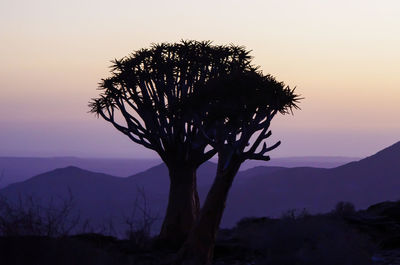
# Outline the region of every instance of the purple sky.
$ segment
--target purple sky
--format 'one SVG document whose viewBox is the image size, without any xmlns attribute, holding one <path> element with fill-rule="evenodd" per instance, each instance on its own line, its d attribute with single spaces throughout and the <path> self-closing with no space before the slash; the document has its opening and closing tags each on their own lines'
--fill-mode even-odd
<svg viewBox="0 0 400 265">
<path fill-rule="evenodd" d="M 87 113 L 87 102 L 96 95 L 97 82 L 108 76 L 109 60 L 122 57 L 137 49 L 148 46 L 153 42 L 174 42 L 183 39 L 212 40 L 217 44 L 233 43 L 243 45 L 252 50 L 255 61 L 265 73 L 270 73 L 291 86 L 297 86 L 297 91 L 306 98 L 300 105 L 302 109 L 293 116 L 280 117 L 272 123 L 273 140 L 282 140 L 283 144 L 270 155 L 277 156 L 339 155 L 361 157 L 369 155 L 400 140 L 400 2 L 390 0 L 382 2 L 369 0 L 339 1 L 302 0 L 296 1 L 214 1 L 208 0 L 201 2 L 176 0 L 170 1 L 56 1 L 45 0 L 31 1 L 17 1 L 5 0 L 0 3 L 0 14 L 2 18 L 0 54 L 0 156 L 73 156 L 96 157 L 155 157 L 155 154 L 131 142 L 106 123 Z"/>
</svg>

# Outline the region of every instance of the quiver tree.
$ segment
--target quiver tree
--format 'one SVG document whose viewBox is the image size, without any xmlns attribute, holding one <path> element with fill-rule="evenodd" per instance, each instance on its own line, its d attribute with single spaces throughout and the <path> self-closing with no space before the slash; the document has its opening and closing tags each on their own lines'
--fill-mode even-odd
<svg viewBox="0 0 400 265">
<path fill-rule="evenodd" d="M 276 81 L 271 75 L 263 75 L 260 71 L 253 70 L 246 72 L 235 72 L 209 81 L 206 88 L 199 92 L 197 98 L 204 98 L 208 105 L 197 105 L 189 100 L 188 105 L 192 105 L 195 119 L 194 123 L 204 135 L 208 142 L 218 153 L 218 163 L 216 177 L 203 205 L 199 217 L 180 252 L 178 263 L 189 264 L 211 264 L 216 234 L 220 224 L 228 194 L 233 181 L 242 163 L 246 160 L 260 160 L 267 161 L 271 158 L 266 154 L 280 145 L 280 141 L 268 147 L 265 141 L 271 134 L 269 127 L 274 116 L 279 113 L 284 114 L 291 113 L 294 108 L 298 108 L 296 104 L 300 99 L 293 90 L 283 83 Z"/>
<path fill-rule="evenodd" d="M 111 76 L 100 83 L 100 95 L 90 102 L 91 111 L 109 122 L 118 130 L 127 136 L 134 142 L 154 151 L 159 155 L 168 168 L 170 179 L 170 190 L 167 210 L 159 238 L 170 246 L 179 247 L 186 238 L 188 233 L 199 214 L 199 200 L 196 187 L 196 171 L 199 166 L 216 154 L 216 149 L 206 149 L 208 142 L 201 131 L 192 124 L 193 118 L 187 111 L 181 103 L 204 89 L 207 82 L 221 76 L 225 76 L 235 71 L 247 71 L 252 69 L 249 53 L 244 48 L 232 45 L 226 46 L 211 45 L 211 42 L 183 41 L 175 44 L 162 43 L 153 45 L 147 49 L 138 50 L 128 57 L 113 62 Z M 199 107 L 206 103 L 199 99 L 195 102 Z"/>
</svg>

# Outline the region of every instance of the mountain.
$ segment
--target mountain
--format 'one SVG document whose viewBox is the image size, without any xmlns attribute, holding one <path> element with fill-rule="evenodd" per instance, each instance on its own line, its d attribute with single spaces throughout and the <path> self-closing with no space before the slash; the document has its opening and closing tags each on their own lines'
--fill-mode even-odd
<svg viewBox="0 0 400 265">
<path fill-rule="evenodd" d="M 1 190 L 0 194 L 13 201 L 24 200 L 26 196 L 32 196 L 36 203 L 46 207 L 49 203 L 61 204 L 63 200 L 67 200 L 71 193 L 74 202 L 74 206 L 81 216 L 82 220 L 90 219 L 93 225 L 97 226 L 108 221 L 111 217 L 116 215 L 120 216 L 126 211 L 130 210 L 135 200 L 136 186 L 131 187 L 134 191 L 130 192 L 129 188 L 124 182 L 125 179 L 105 174 L 92 172 L 75 167 L 69 166 L 38 175 L 23 182 L 12 184 Z M 151 196 L 153 200 L 150 202 L 154 205 L 161 204 L 155 198 L 155 196 Z"/>
<path fill-rule="evenodd" d="M 165 213 L 168 199 L 169 185 L 168 170 L 164 164 L 160 164 L 145 171 L 125 178 L 113 176 L 101 173 L 97 173 L 85 170 L 72 166 L 61 168 L 35 176 L 25 181 L 12 184 L 0 190 L 0 194 L 10 199 L 15 201 L 26 195 L 32 196 L 36 200 L 45 205 L 56 199 L 58 203 L 72 195 L 76 207 L 83 220 L 89 219 L 94 226 L 98 226 L 107 222 L 112 218 L 116 218 L 115 222 L 117 226 L 123 222 L 122 217 L 130 215 L 134 208 L 135 202 L 139 203 L 141 208 L 144 203 L 141 192 L 144 192 L 146 201 L 154 215 L 161 216 Z M 198 181 L 200 185 L 210 186 L 216 170 L 216 164 L 209 162 L 205 162 L 197 171 Z M 160 227 L 161 223 L 159 220 L 155 225 L 156 229 Z"/>
<path fill-rule="evenodd" d="M 55 169 L 69 166 L 73 166 L 88 170 L 112 175 L 122 177 L 127 177 L 146 170 L 161 163 L 161 159 L 134 159 L 100 158 L 57 157 L 40 158 L 32 157 L 0 157 L 0 188 L 10 184 L 26 180 L 32 177 Z M 285 167 L 289 167 L 310 166 L 315 167 L 330 168 L 342 165 L 355 160 L 357 158 L 339 157 L 289 157 L 287 158 L 276 158 L 269 162 L 255 161 L 247 161 L 242 165 L 241 170 L 245 170 L 254 167 L 263 165 Z"/>
<path fill-rule="evenodd" d="M 299 167 L 295 168 L 273 167 L 257 167 L 241 171 L 237 175 L 230 192 L 225 213 L 222 222 L 222 227 L 232 226 L 240 219 L 247 216 L 278 216 L 290 209 L 301 209 L 305 208 L 312 213 L 331 211 L 338 201 L 349 201 L 354 203 L 356 207 L 366 207 L 379 201 L 400 199 L 400 142 L 399 142 L 367 158 L 331 169 L 325 168 Z M 121 216 L 128 214 L 133 208 L 134 203 L 140 194 L 138 187 L 143 189 L 146 195 L 148 206 L 160 217 L 164 215 L 168 197 L 169 180 L 166 165 L 160 164 L 145 171 L 125 178 L 117 177 L 101 173 L 96 173 L 74 167 L 66 167 L 41 174 L 22 182 L 13 184 L 0 190 L 0 194 L 10 198 L 18 199 L 19 194 L 32 194 L 45 200 L 51 197 L 68 196 L 68 190 L 72 192 L 78 208 L 83 216 L 100 223 L 112 216 Z M 207 162 L 198 169 L 198 185 L 200 198 L 203 201 L 213 180 L 216 168 L 215 163 Z M 160 222 L 155 225 L 159 228 Z"/>
<path fill-rule="evenodd" d="M 307 156 L 305 157 L 294 157 L 274 158 L 266 163 L 265 161 L 258 161 L 252 160 L 246 161 L 242 164 L 241 169 L 242 170 L 250 169 L 257 166 L 262 166 L 267 164 L 268 166 L 285 167 L 291 168 L 294 167 L 307 167 L 328 168 L 332 168 L 340 166 L 346 164 L 350 162 L 359 160 L 361 158 L 352 157 L 330 156 Z"/>
<path fill-rule="evenodd" d="M 160 164 L 145 171 L 131 176 L 126 179 L 127 182 L 137 185 L 144 188 L 144 190 L 159 193 L 168 193 L 170 181 L 168 175 L 168 170 L 165 164 Z M 210 186 L 214 178 L 216 170 L 216 164 L 211 162 L 207 162 L 200 166 L 197 172 L 197 180 L 198 186 Z"/>
<path fill-rule="evenodd" d="M 354 203 L 357 208 L 363 208 L 380 201 L 400 199 L 400 142 L 397 143 L 367 158 L 331 169 L 314 168 L 304 167 L 281 170 L 270 173 L 259 168 L 257 173 L 240 185 L 232 185 L 224 217 L 224 224 L 229 226 L 233 225 L 244 216 L 278 216 L 290 209 L 306 209 L 312 213 L 325 212 L 333 209 L 337 201 L 348 201 Z M 243 173 L 249 174 L 252 170 Z M 240 178 L 240 174 L 236 177 Z"/>
<path fill-rule="evenodd" d="M 161 160 L 157 159 L 118 159 L 96 158 L 59 157 L 38 158 L 36 157 L 0 157 L 0 174 L 4 175 L 0 179 L 0 188 L 12 183 L 23 181 L 39 174 L 47 172 L 55 169 L 69 166 L 73 166 L 88 170 L 117 176 L 126 177 L 143 171 L 161 163 Z"/>
</svg>

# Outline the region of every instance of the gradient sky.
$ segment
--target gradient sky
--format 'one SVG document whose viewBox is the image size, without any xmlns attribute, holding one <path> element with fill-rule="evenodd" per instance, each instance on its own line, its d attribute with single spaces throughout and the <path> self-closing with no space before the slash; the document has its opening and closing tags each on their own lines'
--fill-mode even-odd
<svg viewBox="0 0 400 265">
<path fill-rule="evenodd" d="M 400 140 L 400 0 L 391 0 L 279 1 L 176 1 L 104 1 L 0 0 L 0 92 L 0 156 L 74 156 L 97 157 L 156 157 L 154 153 L 131 142 L 105 122 L 88 113 L 87 102 L 97 94 L 97 82 L 109 75 L 110 60 L 122 57 L 137 49 L 148 46 L 154 42 L 175 42 L 183 39 L 212 40 L 216 44 L 233 43 L 243 45 L 252 50 L 254 61 L 266 73 L 272 74 L 279 80 L 296 88 L 305 98 L 301 104 L 302 111 L 296 111 L 294 116 L 285 116 L 275 119 L 272 124 L 273 140 L 280 139 L 284 142 L 271 156 L 300 156 L 317 155 L 366 156 Z"/>
</svg>

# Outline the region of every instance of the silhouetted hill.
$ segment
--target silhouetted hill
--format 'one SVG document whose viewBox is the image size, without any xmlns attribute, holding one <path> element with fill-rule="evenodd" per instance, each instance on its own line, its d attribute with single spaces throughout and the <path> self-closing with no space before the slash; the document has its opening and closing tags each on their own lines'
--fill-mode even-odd
<svg viewBox="0 0 400 265">
<path fill-rule="evenodd" d="M 70 166 L 75 166 L 86 170 L 108 174 L 121 177 L 126 177 L 146 170 L 161 163 L 161 159 L 148 159 L 92 158 L 64 157 L 34 158 L 36 157 L 0 157 L 0 174 L 4 174 L 0 179 L 0 188 L 12 183 L 23 181 L 39 174 L 44 173 L 59 168 Z M 352 161 L 356 160 L 355 158 L 341 157 L 290 157 L 286 158 L 276 158 L 269 162 L 255 161 L 247 161 L 242 165 L 241 170 L 245 170 L 251 168 L 262 165 L 285 167 L 289 167 L 310 166 L 315 167 L 330 168 L 345 164 Z"/>
<path fill-rule="evenodd" d="M 0 157 L 0 172 L 4 175 L 0 181 L 0 187 L 4 187 L 12 183 L 23 181 L 39 174 L 44 173 L 59 168 L 70 166 L 74 166 L 91 171 L 99 172 L 107 174 L 111 174 L 117 176 L 126 177 L 143 171 L 161 163 L 161 159 L 118 159 L 96 158 L 59 157 L 40 158 L 32 157 Z"/>
<path fill-rule="evenodd" d="M 222 223 L 223 227 L 232 226 L 244 216 L 270 216 L 275 217 L 290 209 L 301 209 L 305 208 L 313 213 L 330 211 L 338 201 L 349 201 L 354 203 L 357 208 L 366 207 L 377 202 L 388 200 L 396 200 L 400 198 L 400 142 L 369 157 L 332 169 L 304 167 L 294 168 L 272 167 L 257 167 L 239 172 L 235 180 L 229 196 L 227 206 Z M 121 178 L 99 173 L 94 173 L 74 167 L 70 167 L 59 169 L 39 175 L 26 181 L 8 186 L 0 191 L 4 196 L 17 198 L 19 194 L 33 193 L 39 197 L 46 198 L 57 196 L 67 196 L 70 189 L 73 194 L 83 217 L 94 219 L 99 222 L 113 216 L 120 216 L 129 212 L 133 207 L 134 202 L 138 195 L 137 187 L 143 187 L 152 210 L 161 217 L 164 213 L 168 198 L 169 181 L 167 168 L 162 164 L 126 178 Z M 216 167 L 215 163 L 207 162 L 198 171 L 198 184 L 200 197 L 203 200 L 214 178 Z"/>
<path fill-rule="evenodd" d="M 379 171 L 385 168 L 397 170 L 400 168 L 400 142 L 398 142 L 380 151 L 373 155 L 356 162 L 352 162 L 336 168 L 335 171 L 357 170 L 367 172 L 375 172 L 383 173 Z"/>
<path fill-rule="evenodd" d="M 5 188 L 0 190 L 0 194 L 12 199 L 17 200 L 22 196 L 31 195 L 43 205 L 47 205 L 51 199 L 58 200 L 63 200 L 69 198 L 70 193 L 72 194 L 75 204 L 76 209 L 79 210 L 83 220 L 89 219 L 97 225 L 107 221 L 111 217 L 116 215 L 121 216 L 123 212 L 130 210 L 135 199 L 136 189 L 136 185 L 131 188 L 125 185 L 123 178 L 116 177 L 100 173 L 96 173 L 80 169 L 80 168 L 69 166 L 38 175 L 23 182 L 12 184 Z M 152 204 L 157 205 L 158 203 L 155 199 Z"/>
<path fill-rule="evenodd" d="M 246 161 L 241 165 L 241 170 L 245 170 L 259 166 L 264 166 L 266 165 L 271 166 L 292 168 L 293 167 L 307 167 L 328 168 L 332 168 L 340 166 L 346 164 L 350 162 L 359 160 L 361 158 L 351 157 L 329 156 L 307 156 L 305 157 L 294 157 L 274 158 L 268 162 L 252 160 Z"/>
<path fill-rule="evenodd" d="M 332 209 L 338 201 L 350 201 L 357 207 L 362 208 L 380 201 L 400 199 L 400 142 L 399 142 L 367 158 L 332 169 L 310 168 L 292 168 L 268 173 L 258 169 L 260 173 L 254 176 L 241 185 L 234 185 L 230 193 L 224 218 L 224 224 L 231 226 L 243 216 L 278 216 L 289 209 L 306 209 L 312 212 L 324 212 Z"/>
<path fill-rule="evenodd" d="M 131 176 L 127 178 L 127 183 L 134 183 L 134 184 L 144 188 L 145 191 L 148 191 L 160 193 L 168 193 L 169 189 L 169 183 L 168 170 L 165 164 L 160 164 L 145 171 Z M 214 178 L 216 170 L 216 164 L 211 162 L 207 162 L 200 166 L 197 172 L 197 178 L 198 186 L 207 186 L 211 184 Z"/>
<path fill-rule="evenodd" d="M 160 164 L 145 171 L 127 178 L 117 177 L 101 173 L 96 173 L 71 166 L 54 170 L 46 173 L 41 174 L 22 182 L 12 184 L 0 190 L 0 194 L 17 201 L 21 195 L 31 195 L 35 198 L 40 198 L 44 205 L 52 198 L 60 199 L 67 198 L 71 192 L 78 209 L 83 219 L 90 219 L 94 225 L 98 225 L 107 222 L 112 218 L 116 218 L 116 225 L 121 224 L 123 217 L 128 215 L 132 212 L 136 199 L 141 205 L 143 202 L 140 193 L 141 188 L 145 193 L 147 202 L 151 209 L 154 215 L 162 216 L 165 212 L 168 199 L 169 185 L 168 170 L 164 164 Z M 216 164 L 208 162 L 200 167 L 197 173 L 199 184 L 209 186 L 214 176 L 216 169 Z M 155 224 L 156 228 L 160 226 L 160 222 Z"/>
</svg>

